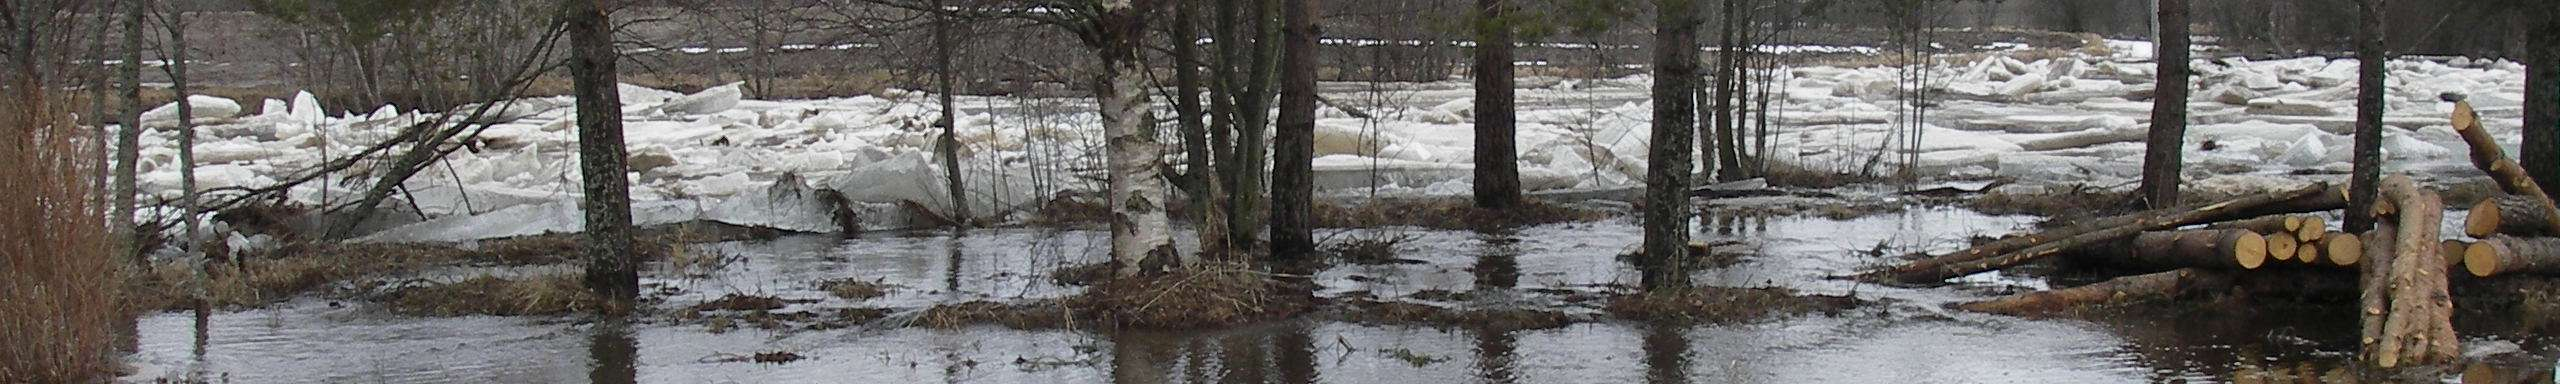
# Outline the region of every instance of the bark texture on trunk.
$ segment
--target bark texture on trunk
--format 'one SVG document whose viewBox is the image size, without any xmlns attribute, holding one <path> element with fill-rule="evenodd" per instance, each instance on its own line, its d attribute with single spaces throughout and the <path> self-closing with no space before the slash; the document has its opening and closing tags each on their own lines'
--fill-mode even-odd
<svg viewBox="0 0 2560 384">
<path fill-rule="evenodd" d="M 1477 0 L 1478 18 L 1476 28 L 1479 35 L 1474 70 L 1475 98 L 1474 102 L 1475 133 L 1473 201 L 1478 208 L 1507 209 L 1520 205 L 1522 197 L 1517 158 L 1513 32 L 1509 24 L 1507 0 Z"/>
<path fill-rule="evenodd" d="M 2274 249 L 2268 238 L 2252 231 L 2237 229 L 2201 229 L 2197 230 L 2145 232 L 2134 237 L 2074 255 L 2075 259 L 2096 264 L 2152 270 L 2187 268 L 2204 268 L 2224 270 L 2246 270 L 2259 268 L 2269 260 Z"/>
<path fill-rule="evenodd" d="M 1684 288 L 1688 285 L 1685 264 L 1689 230 L 1688 213 L 1692 134 L 1697 131 L 1696 49 L 1697 15 L 1694 0 L 1654 0 L 1657 11 L 1653 55 L 1654 81 L 1651 98 L 1654 105 L 1645 197 L 1643 250 L 1638 260 L 1642 287 L 1649 291 Z"/>
<path fill-rule="evenodd" d="M 1720 14 L 1721 20 L 1717 55 L 1718 63 L 1713 92 L 1712 118 L 1716 149 L 1714 158 L 1717 164 L 1717 181 L 1739 180 L 1742 175 L 1738 147 L 1739 136 L 1736 132 L 1734 104 L 1738 83 L 1739 54 L 1737 28 L 1741 11 L 1738 6 L 1739 0 L 1722 0 Z"/>
<path fill-rule="evenodd" d="M 2458 341 L 2451 324 L 2451 303 L 2447 287 L 2447 268 L 2440 252 L 2441 202 L 2434 193 L 2419 189 L 2406 177 L 2394 175 L 2385 179 L 2377 187 L 2398 209 L 2394 243 L 2390 248 L 2393 255 L 2388 263 L 2377 263 L 2367 268 L 2379 268 L 2380 281 L 2372 280 L 2378 274 L 2368 273 L 2364 291 L 2382 290 L 2387 303 L 2378 336 L 2365 339 L 2365 357 L 2373 366 L 2386 369 L 2446 364 L 2460 357 Z M 2366 330 L 2376 329 L 2369 322 Z"/>
<path fill-rule="evenodd" d="M 1107 144 L 1109 206 L 1112 211 L 1110 252 L 1119 276 L 1129 276 L 1178 268 L 1169 220 L 1165 211 L 1166 190 L 1160 174 L 1163 150 L 1148 102 L 1146 72 L 1141 53 L 1145 28 L 1144 10 L 1150 7 L 1127 0 L 1106 1 L 1103 11 L 1094 21 L 1097 34 L 1092 40 L 1097 43 L 1105 72 L 1097 89 Z"/>
<path fill-rule="evenodd" d="M 2182 158 L 2187 116 L 2189 79 L 2189 8 L 2186 0 L 2155 0 L 2157 7 L 2158 41 L 2155 45 L 2158 65 L 2155 96 L 2151 116 L 2152 125 L 2148 135 L 2141 188 L 2148 208 L 2163 208 L 2177 205 L 2181 180 Z"/>
<path fill-rule="evenodd" d="M 2522 164 L 2537 182 L 2547 185 L 2560 182 L 2560 11 L 2545 7 L 2537 17 L 2528 17 L 2527 47 L 2528 63 L 2523 138 L 2521 152 Z"/>
<path fill-rule="evenodd" d="M 1281 259 L 1297 259 L 1315 250 L 1313 234 L 1312 167 L 1316 107 L 1318 102 L 1316 93 L 1317 41 L 1320 35 L 1317 19 L 1318 0 L 1284 0 L 1284 63 L 1281 68 L 1279 117 L 1274 136 L 1274 170 L 1271 225 L 1272 256 Z"/>
<path fill-rule="evenodd" d="M 114 156 L 114 187 L 107 192 L 113 195 L 110 225 L 118 240 L 118 256 L 129 258 L 135 267 L 148 265 L 147 257 L 140 249 L 140 234 L 136 229 L 136 209 L 137 179 L 141 126 L 141 115 L 144 110 L 141 100 L 141 67 L 143 44 L 143 26 L 148 0 L 128 0 L 124 21 L 124 56 L 119 71 L 124 85 L 122 98 L 125 106 L 121 127 L 116 136 L 117 147 Z"/>
<path fill-rule="evenodd" d="M 2019 316 L 2059 313 L 2090 306 L 2121 304 L 2174 297 L 2204 289 L 2232 286 L 2232 277 L 2224 272 L 2190 268 L 2183 268 L 2170 271 L 2116 278 L 2102 282 L 2064 289 L 2031 292 L 1960 304 L 1956 308 L 1969 311 Z"/>
<path fill-rule="evenodd" d="M 2516 213 L 2544 218 L 2560 217 L 2560 210 L 2540 184 L 2528 175 L 2524 169 L 2508 157 L 2503 149 L 2480 122 L 2478 115 L 2467 101 L 2456 102 L 2451 120 L 2453 128 L 2471 149 L 2469 159 L 2473 165 L 2488 174 L 2506 194 L 2527 202 Z M 2546 227 L 2541 230 L 2550 233 L 2560 233 L 2560 221 L 2539 220 Z M 2498 216 L 2493 213 L 2489 218 L 2494 221 Z"/>
<path fill-rule="evenodd" d="M 581 205 L 585 220 L 582 249 L 586 264 L 584 281 L 589 289 L 615 302 L 628 303 L 638 294 L 637 264 L 632 255 L 632 225 L 623 123 L 616 68 L 619 54 L 613 47 L 613 27 L 604 0 L 565 0 L 567 9 L 564 14 L 572 46 L 570 68 L 576 102 L 576 116 L 584 197 Z"/>
<path fill-rule="evenodd" d="M 2484 200 L 2473 206 L 2469 212 L 2464 226 L 2466 235 L 2477 238 L 2485 238 L 2492 235 L 2539 236 L 2560 235 L 2552 230 L 2556 218 L 2545 211 L 2538 203 L 2522 196 L 2499 196 Z"/>
<path fill-rule="evenodd" d="M 1212 138 L 1200 98 L 1203 90 L 1201 70 L 1204 65 L 1200 57 L 1199 35 L 1196 23 L 1198 1 L 1181 1 L 1174 5 L 1170 37 L 1175 63 L 1176 91 L 1175 108 L 1181 129 L 1186 164 L 1183 178 L 1192 195 L 1190 199 L 1197 213 L 1198 238 L 1203 256 L 1223 260 L 1234 251 L 1229 242 L 1225 189 L 1218 177 L 1217 165 L 1225 155 L 1215 148 L 1224 145 L 1211 142 Z M 1223 95 L 1212 95 L 1213 100 Z"/>
<path fill-rule="evenodd" d="M 2360 10 L 2358 27 L 2355 33 L 2356 56 L 2360 62 L 2358 81 L 2357 108 L 2353 147 L 2353 169 L 2349 185 L 2352 192 L 2345 230 L 2349 232 L 2361 232 L 2372 228 L 2374 220 L 2374 203 L 2378 194 L 2375 187 L 2381 178 L 2381 149 L 2385 88 L 2385 64 L 2388 57 L 2383 50 L 2383 19 L 2379 13 L 2381 0 L 2356 0 Z"/>
<path fill-rule="evenodd" d="M 2487 277 L 2511 274 L 2551 275 L 2560 274 L 2560 238 L 2536 237 L 2514 237 L 2501 235 L 2483 239 L 2466 249 L 2460 264 L 2475 277 Z"/>
</svg>

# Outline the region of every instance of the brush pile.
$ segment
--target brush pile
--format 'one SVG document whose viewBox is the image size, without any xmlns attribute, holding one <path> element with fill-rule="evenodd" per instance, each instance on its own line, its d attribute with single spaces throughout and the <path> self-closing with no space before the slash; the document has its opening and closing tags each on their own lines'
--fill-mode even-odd
<svg viewBox="0 0 2560 384">
<path fill-rule="evenodd" d="M 2014 315 L 2035 315 L 2233 290 L 2256 271 L 2279 270 L 2356 282 L 2364 363 L 2379 368 L 2430 366 L 2451 363 L 2462 356 L 2451 322 L 2452 302 L 2448 281 L 2523 275 L 2560 275 L 2560 207 L 2488 135 L 2468 102 L 2456 104 L 2452 128 L 2471 146 L 2471 163 L 2491 176 L 2505 194 L 2472 206 L 2460 237 L 2474 240 L 2450 239 L 2442 232 L 2445 208 L 2437 193 L 2417 186 L 2407 175 L 2388 175 L 2374 186 L 2378 194 L 2369 212 L 2348 212 L 2348 189 L 2323 185 L 2082 221 L 2057 230 L 2008 237 L 1947 254 L 1934 255 L 1861 275 L 1869 280 L 1906 285 L 1940 284 L 1955 278 L 2053 260 L 2078 265 L 2099 265 L 2121 270 L 2152 271 L 2074 287 L 2026 293 L 1954 305 L 1963 310 Z M 2360 233 L 2337 232 L 2318 214 L 2326 211 L 2374 218 L 2374 229 Z"/>
</svg>

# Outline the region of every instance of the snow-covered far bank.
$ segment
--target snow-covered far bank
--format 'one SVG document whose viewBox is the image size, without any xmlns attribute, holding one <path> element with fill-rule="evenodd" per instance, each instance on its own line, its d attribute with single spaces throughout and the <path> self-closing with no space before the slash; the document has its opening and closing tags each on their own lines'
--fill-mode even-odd
<svg viewBox="0 0 2560 384">
<path fill-rule="evenodd" d="M 1919 130 L 1918 164 L 1901 164 L 1898 144 L 1913 134 L 1900 120 L 1897 82 L 1904 67 L 1782 67 L 1769 127 L 1769 160 L 1804 169 L 1892 173 L 1908 167 L 1932 179 L 2014 178 L 2018 185 L 2128 186 L 2137 175 L 2155 68 L 2146 52 L 2118 52 L 2028 61 L 1997 55 L 1967 62 L 1948 55 L 1927 67 L 1936 104 Z M 939 187 L 945 171 L 933 159 L 937 108 L 929 94 L 911 91 L 815 100 L 741 100 L 735 85 L 686 94 L 625 85 L 623 89 L 635 204 L 643 223 L 703 220 L 812 232 L 836 231 L 825 204 L 856 212 L 867 228 L 897 228 L 914 221 L 900 205 L 910 201 L 939 213 L 952 204 Z M 2347 164 L 2356 60 L 2312 57 L 2269 61 L 2197 60 L 2187 173 L 2197 185 L 2229 185 L 2297 173 L 2343 172 Z M 410 180 L 391 204 L 415 222 L 368 236 L 377 242 L 462 240 L 575 230 L 578 170 L 569 97 L 517 99 L 472 144 Z M 1327 195 L 1462 195 L 1471 189 L 1470 85 L 1463 80 L 1426 83 L 1328 83 L 1316 135 L 1318 192 Z M 1088 99 L 966 96 L 959 98 L 959 142 L 971 211 L 1018 221 L 1042 201 L 1101 191 L 1099 121 Z M 1524 186 L 1533 190 L 1631 187 L 1643 179 L 1649 125 L 1648 77 L 1610 79 L 1524 78 L 1519 91 L 1520 157 Z M 198 152 L 202 188 L 269 186 L 381 141 L 430 116 L 392 106 L 368 114 L 329 116 L 309 95 L 252 104 L 206 97 L 192 99 L 206 119 Z M 2503 144 L 2519 142 L 2524 67 L 2514 62 L 2455 59 L 2392 61 L 2385 146 L 2388 167 L 2443 178 L 2477 177 L 2463 162 L 2464 145 L 2449 129 L 2443 93 L 2467 94 Z M 149 120 L 140 175 L 145 201 L 179 197 L 173 117 Z M 368 163 L 289 191 L 286 203 L 315 206 L 349 203 L 373 179 L 376 164 Z M 1176 129 L 1165 129 L 1167 144 L 1179 143 Z"/>
</svg>

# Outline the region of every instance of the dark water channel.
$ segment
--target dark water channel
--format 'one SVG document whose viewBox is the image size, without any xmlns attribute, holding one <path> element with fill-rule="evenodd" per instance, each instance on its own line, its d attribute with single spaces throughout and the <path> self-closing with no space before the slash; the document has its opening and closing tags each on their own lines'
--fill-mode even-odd
<svg viewBox="0 0 2560 384">
<path fill-rule="evenodd" d="M 695 251 L 729 256 L 727 266 L 705 273 L 652 270 L 645 282 L 663 298 L 659 308 L 682 308 L 733 293 L 767 295 L 795 302 L 777 313 L 862 308 L 890 309 L 884 319 L 844 328 L 726 329 L 661 316 L 606 323 L 575 318 L 407 317 L 362 302 L 304 298 L 262 309 L 215 313 L 199 343 L 193 315 L 168 312 L 142 318 L 142 347 L 127 382 L 197 377 L 209 382 L 740 383 L 785 382 L 959 383 L 1973 383 L 2332 382 L 2355 352 L 2352 308 L 2311 306 L 2231 306 L 2146 310 L 2086 319 L 2026 319 L 1951 311 L 1944 304 L 1988 297 L 2005 288 L 2042 288 L 2042 278 L 1987 274 L 1955 286 L 1917 289 L 1883 287 L 1825 278 L 1884 263 L 1886 254 L 1953 248 L 1971 237 L 2026 229 L 2035 219 L 1947 209 L 1917 209 L 1844 221 L 1804 216 L 1705 217 L 1700 234 L 1740 259 L 1730 266 L 1697 272 L 1701 283 L 1737 287 L 1781 286 L 1816 294 L 1852 295 L 1875 303 L 1847 312 L 1785 317 L 1734 325 L 1676 326 L 1604 320 L 1536 330 L 1371 325 L 1302 319 L 1199 332 L 1026 331 L 987 326 L 945 330 L 903 325 L 932 304 L 982 300 L 1014 302 L 1070 296 L 1082 289 L 1051 282 L 1049 270 L 1102 260 L 1107 232 L 1021 229 L 869 235 L 855 239 L 810 236 L 703 246 Z M 1558 298 L 1632 285 L 1637 274 L 1615 257 L 1639 244 L 1638 228 L 1623 220 L 1523 228 L 1505 233 L 1378 228 L 1328 233 L 1333 239 L 1403 235 L 1402 263 L 1336 266 L 1316 274 L 1324 297 L 1366 296 L 1454 307 L 1539 307 L 1586 314 L 1598 309 Z M 2532 319 L 2470 317 L 2464 321 L 2464 349 L 2478 361 L 2475 377 L 2547 384 L 2560 350 Z M 834 298 L 818 282 L 842 277 L 876 281 L 893 287 L 886 296 L 860 301 Z M 456 279 L 485 273 L 562 273 L 558 269 L 439 270 L 425 279 Z M 787 351 L 804 359 L 778 364 L 752 362 L 752 355 Z"/>
</svg>

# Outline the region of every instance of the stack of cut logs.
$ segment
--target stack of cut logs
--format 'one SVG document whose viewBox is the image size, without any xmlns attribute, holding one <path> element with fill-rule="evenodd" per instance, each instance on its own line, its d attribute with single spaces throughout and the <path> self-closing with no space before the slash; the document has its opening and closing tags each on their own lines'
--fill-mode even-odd
<svg viewBox="0 0 2560 384">
<path fill-rule="evenodd" d="M 2406 175 L 2388 175 L 2375 185 L 2378 194 L 2371 212 L 2346 212 L 2376 218 L 2373 230 L 2362 233 L 2331 232 L 2327 220 L 2306 214 L 2348 209 L 2348 189 L 2320 184 L 2299 189 L 2084 221 L 2059 230 L 2015 236 L 1865 274 L 1865 278 L 1905 284 L 1934 284 L 1953 278 L 2018 266 L 2051 257 L 2169 271 L 2123 277 L 2077 287 L 2026 293 L 1957 305 L 1964 310 L 2019 315 L 2057 312 L 2085 306 L 2175 297 L 2191 292 L 2231 286 L 2235 271 L 2277 268 L 2357 272 L 2364 362 L 2376 367 L 2430 366 L 2453 362 L 2461 353 L 2450 321 L 2452 304 L 2447 288 L 2450 275 L 2465 273 L 2480 278 L 2515 275 L 2560 275 L 2560 208 L 2485 132 L 2469 103 L 2457 103 L 2453 127 L 2472 148 L 2470 161 L 2493 178 L 2506 194 L 2472 206 L 2462 234 L 2477 241 L 2451 240 L 2442 235 L 2444 206 L 2435 192 L 2420 188 Z"/>
</svg>

